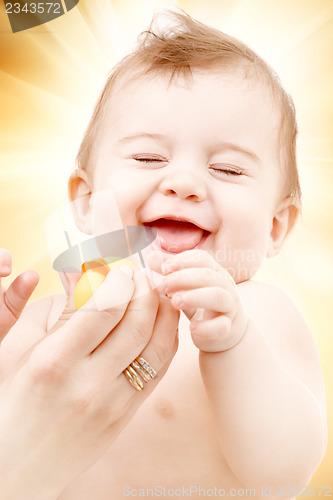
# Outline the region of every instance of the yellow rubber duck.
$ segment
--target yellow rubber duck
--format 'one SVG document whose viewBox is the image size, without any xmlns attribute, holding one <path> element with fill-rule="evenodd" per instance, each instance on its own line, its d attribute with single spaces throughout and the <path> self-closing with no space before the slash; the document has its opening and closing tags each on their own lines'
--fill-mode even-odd
<svg viewBox="0 0 333 500">
<path fill-rule="evenodd" d="M 130 260 L 119 257 L 112 257 L 107 261 L 101 258 L 93 261 L 82 263 L 82 270 L 83 274 L 76 286 L 75 293 L 75 304 L 77 310 L 86 303 L 105 279 L 109 271 L 113 268 L 126 265 L 134 269 L 135 265 Z"/>
</svg>

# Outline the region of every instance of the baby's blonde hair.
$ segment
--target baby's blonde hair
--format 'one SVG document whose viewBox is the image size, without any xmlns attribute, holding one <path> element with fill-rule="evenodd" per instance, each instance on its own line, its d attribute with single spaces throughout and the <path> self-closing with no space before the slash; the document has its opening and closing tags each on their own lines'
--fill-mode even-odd
<svg viewBox="0 0 333 500">
<path fill-rule="evenodd" d="M 171 83 L 173 79 L 179 76 L 191 79 L 193 70 L 210 70 L 218 68 L 232 69 L 237 68 L 243 69 L 245 77 L 254 75 L 268 86 L 279 107 L 281 116 L 278 140 L 279 158 L 284 177 L 283 197 L 294 197 L 296 205 L 301 206 L 301 194 L 296 157 L 296 147 L 297 127 L 295 109 L 292 99 L 283 88 L 277 75 L 263 59 L 241 41 L 194 19 L 183 11 L 179 12 L 163 11 L 167 14 L 168 25 L 160 30 L 157 25 L 159 21 L 164 19 L 161 14 L 155 15 L 148 29 L 139 36 L 137 49 L 121 60 L 112 70 L 101 93 L 95 106 L 94 111 L 83 138 L 77 157 L 77 167 L 82 168 L 88 168 L 94 143 L 102 121 L 105 106 L 109 99 L 116 82 L 128 75 L 142 76 L 151 74 L 168 75 Z"/>
</svg>

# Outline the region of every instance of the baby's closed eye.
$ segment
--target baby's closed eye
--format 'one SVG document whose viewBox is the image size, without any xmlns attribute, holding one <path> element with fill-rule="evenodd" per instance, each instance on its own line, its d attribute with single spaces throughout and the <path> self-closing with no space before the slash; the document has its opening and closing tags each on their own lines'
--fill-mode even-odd
<svg viewBox="0 0 333 500">
<path fill-rule="evenodd" d="M 213 172 L 223 173 L 227 175 L 235 175 L 237 176 L 242 175 L 246 173 L 245 171 L 237 167 L 230 165 L 226 164 L 224 165 L 211 165 L 210 164 L 209 169 L 215 171 Z"/>
<path fill-rule="evenodd" d="M 133 159 L 141 163 L 163 163 L 168 162 L 166 161 L 168 160 L 163 157 L 155 155 L 151 155 L 141 154 L 143 155 L 139 155 L 133 156 Z"/>
</svg>

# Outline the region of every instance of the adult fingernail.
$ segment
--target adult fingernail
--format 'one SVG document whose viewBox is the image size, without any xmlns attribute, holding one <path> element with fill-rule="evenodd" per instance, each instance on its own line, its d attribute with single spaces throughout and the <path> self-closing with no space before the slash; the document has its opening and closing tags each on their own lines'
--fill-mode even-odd
<svg viewBox="0 0 333 500">
<path fill-rule="evenodd" d="M 127 265 L 123 265 L 119 267 L 119 270 L 125 274 L 129 277 L 132 278 L 133 276 L 133 269 L 129 266 Z"/>
</svg>

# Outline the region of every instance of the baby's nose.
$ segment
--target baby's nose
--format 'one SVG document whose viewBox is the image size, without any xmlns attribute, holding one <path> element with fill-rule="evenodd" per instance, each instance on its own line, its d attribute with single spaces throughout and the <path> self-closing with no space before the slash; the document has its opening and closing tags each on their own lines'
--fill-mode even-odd
<svg viewBox="0 0 333 500">
<path fill-rule="evenodd" d="M 161 181 L 159 188 L 160 192 L 165 195 L 176 195 L 182 199 L 191 199 L 194 201 L 203 201 L 206 197 L 206 188 L 203 179 L 201 179 L 196 175 L 187 170 L 185 171 L 174 170 L 173 172 L 169 172 L 167 176 Z"/>
</svg>

